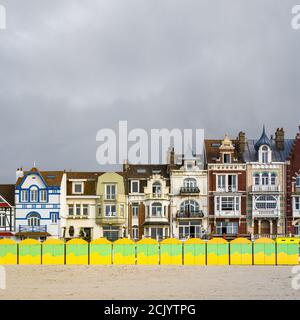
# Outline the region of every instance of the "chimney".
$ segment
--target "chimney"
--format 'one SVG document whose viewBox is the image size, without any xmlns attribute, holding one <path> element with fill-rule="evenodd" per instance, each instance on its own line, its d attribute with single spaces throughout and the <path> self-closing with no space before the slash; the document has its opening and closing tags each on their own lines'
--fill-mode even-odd
<svg viewBox="0 0 300 320">
<path fill-rule="evenodd" d="M 277 128 L 276 132 L 275 133 L 275 143 L 277 150 L 284 150 L 284 133 L 285 135 L 283 128 Z"/>
<path fill-rule="evenodd" d="M 246 137 L 245 132 L 241 132 L 243 131 L 239 132 L 238 140 L 239 144 L 239 150 L 242 154 L 245 150 L 246 144 Z"/>
<path fill-rule="evenodd" d="M 123 167 L 123 172 L 127 172 L 128 168 L 129 170 L 129 165 L 128 160 L 124 160 Z"/>
<path fill-rule="evenodd" d="M 174 147 L 170 147 L 168 151 L 167 158 L 167 163 L 171 165 L 174 165 L 175 163 L 175 152 Z"/>
<path fill-rule="evenodd" d="M 21 167 L 20 169 L 19 167 L 16 171 L 16 182 L 19 178 L 23 178 L 24 176 L 23 168 Z"/>
</svg>

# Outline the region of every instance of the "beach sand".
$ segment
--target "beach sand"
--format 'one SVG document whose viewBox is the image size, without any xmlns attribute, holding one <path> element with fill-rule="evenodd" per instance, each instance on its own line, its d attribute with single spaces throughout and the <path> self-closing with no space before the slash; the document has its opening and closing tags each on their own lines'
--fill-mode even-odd
<svg viewBox="0 0 300 320">
<path fill-rule="evenodd" d="M 64 266 L 30 266 L 19 265 L 15 266 L 5 266 L 6 274 L 6 290 L 0 290 L 0 299 L 123 299 L 127 300 L 146 299 L 158 300 L 163 299 L 300 299 L 300 290 L 292 289 L 292 278 L 295 277 L 290 266 L 207 266 L 203 267 L 187 266 Z"/>
</svg>

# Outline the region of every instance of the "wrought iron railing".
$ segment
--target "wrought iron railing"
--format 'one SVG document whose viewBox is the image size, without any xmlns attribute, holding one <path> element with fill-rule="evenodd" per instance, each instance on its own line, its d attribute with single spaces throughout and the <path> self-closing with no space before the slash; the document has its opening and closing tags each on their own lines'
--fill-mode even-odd
<svg viewBox="0 0 300 320">
<path fill-rule="evenodd" d="M 183 187 L 180 189 L 180 193 L 183 194 L 187 194 L 200 193 L 200 189 L 197 187 Z"/>
<path fill-rule="evenodd" d="M 47 225 L 33 226 L 24 225 L 20 225 L 19 228 L 19 232 L 47 232 Z"/>
<path fill-rule="evenodd" d="M 200 211 L 196 211 L 180 212 L 182 211 L 177 212 L 176 217 L 179 218 L 203 218 L 204 216 L 204 214 L 202 210 L 198 210 Z"/>
</svg>

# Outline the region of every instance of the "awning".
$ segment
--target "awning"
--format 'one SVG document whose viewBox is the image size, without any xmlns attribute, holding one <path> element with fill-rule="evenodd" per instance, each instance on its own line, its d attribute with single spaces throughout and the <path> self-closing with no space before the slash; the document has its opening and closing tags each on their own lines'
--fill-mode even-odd
<svg viewBox="0 0 300 320">
<path fill-rule="evenodd" d="M 26 237 L 31 238 L 48 237 L 52 235 L 47 232 L 19 232 L 14 235 L 17 237 Z"/>
<path fill-rule="evenodd" d="M 11 232 L 0 232 L 0 237 L 12 237 L 15 235 Z"/>
</svg>

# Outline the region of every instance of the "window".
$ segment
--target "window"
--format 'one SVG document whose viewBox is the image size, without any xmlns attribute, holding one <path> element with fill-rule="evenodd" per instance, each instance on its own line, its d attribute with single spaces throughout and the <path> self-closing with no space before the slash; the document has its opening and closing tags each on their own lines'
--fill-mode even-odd
<svg viewBox="0 0 300 320">
<path fill-rule="evenodd" d="M 134 193 L 139 193 L 139 181 L 131 181 L 131 192 Z"/>
<path fill-rule="evenodd" d="M 269 174 L 267 173 L 263 173 L 262 176 L 262 185 L 268 185 L 269 183 Z"/>
<path fill-rule="evenodd" d="M 115 200 L 116 198 L 116 185 L 106 185 L 106 189 L 105 187 L 106 193 L 105 192 L 106 197 L 106 200 Z"/>
<path fill-rule="evenodd" d="M 160 182 L 155 182 L 155 184 L 154 182 L 152 186 L 153 192 L 153 194 L 158 195 L 162 194 L 161 193 L 161 186 Z"/>
<path fill-rule="evenodd" d="M 179 227 L 179 237 L 180 239 L 195 238 L 201 238 L 202 234 L 202 229 L 201 225 L 198 224 L 200 223 L 195 224 L 194 222 L 182 222 Z"/>
<path fill-rule="evenodd" d="M 137 226 L 133 226 L 132 231 L 132 237 L 134 240 L 138 240 L 139 238 L 138 231 L 138 227 Z"/>
<path fill-rule="evenodd" d="M 256 209 L 260 209 L 265 210 L 269 209 L 273 210 L 277 208 L 277 200 L 275 196 L 267 195 L 262 195 L 257 197 L 255 203 Z"/>
<path fill-rule="evenodd" d="M 106 217 L 115 217 L 116 215 L 116 205 L 106 205 L 105 208 L 105 213 Z"/>
<path fill-rule="evenodd" d="M 40 193 L 40 202 L 46 202 L 47 200 L 47 191 L 45 190 L 41 190 Z"/>
<path fill-rule="evenodd" d="M 192 200 L 187 200 L 183 202 L 180 207 L 180 211 L 183 213 L 194 213 L 199 212 L 199 205 L 196 201 Z"/>
<path fill-rule="evenodd" d="M 296 179 L 296 187 L 300 187 L 300 177 L 299 175 Z"/>
<path fill-rule="evenodd" d="M 21 202 L 28 202 L 28 191 L 26 190 L 22 190 L 21 193 Z"/>
<path fill-rule="evenodd" d="M 57 224 L 58 220 L 58 213 L 51 213 L 51 221 L 53 224 Z"/>
<path fill-rule="evenodd" d="M 89 205 L 85 204 L 83 204 L 83 214 L 84 216 L 88 216 L 89 212 Z"/>
<path fill-rule="evenodd" d="M 40 226 L 40 215 L 37 213 L 33 213 L 29 214 L 27 218 L 28 226 L 32 226 L 32 227 L 36 226 Z"/>
<path fill-rule="evenodd" d="M 6 217 L 4 213 L 0 213 L 0 227 L 5 227 L 6 225 L 6 218 L 5 220 Z"/>
<path fill-rule="evenodd" d="M 217 177 L 218 181 L 217 183 L 218 189 L 225 189 L 226 185 L 226 176 L 224 175 L 218 175 Z"/>
<path fill-rule="evenodd" d="M 221 221 L 223 222 L 217 222 L 216 227 L 216 233 L 219 234 L 237 234 L 238 232 L 238 222 L 225 222 Z"/>
<path fill-rule="evenodd" d="M 222 197 L 221 200 L 221 210 L 224 211 L 234 211 L 235 209 L 235 204 L 234 197 Z"/>
<path fill-rule="evenodd" d="M 269 150 L 267 146 L 263 146 L 261 150 L 261 155 L 262 163 L 268 163 L 269 161 L 269 155 L 268 157 Z"/>
<path fill-rule="evenodd" d="M 163 239 L 163 228 L 151 228 L 151 234 L 150 234 L 152 239 L 154 239 L 158 240 Z"/>
<path fill-rule="evenodd" d="M 294 201 L 295 207 L 294 205 L 295 210 L 300 210 L 300 197 L 296 197 L 295 196 Z"/>
<path fill-rule="evenodd" d="M 38 200 L 38 190 L 36 188 L 32 188 L 30 191 L 30 202 L 37 202 Z"/>
<path fill-rule="evenodd" d="M 231 163 L 231 155 L 229 154 L 223 154 L 223 162 L 226 163 Z"/>
<path fill-rule="evenodd" d="M 259 185 L 260 183 L 260 176 L 257 172 L 254 176 L 254 183 L 255 185 Z"/>
<path fill-rule="evenodd" d="M 81 214 L 81 205 L 80 204 L 76 204 L 75 208 L 76 216 L 80 216 Z"/>
<path fill-rule="evenodd" d="M 271 185 L 276 185 L 276 175 L 277 174 L 273 173 L 271 175 Z"/>
<path fill-rule="evenodd" d="M 73 193 L 80 194 L 84 193 L 83 192 L 83 182 L 78 182 L 80 183 L 73 183 Z"/>
<path fill-rule="evenodd" d="M 138 217 L 139 211 L 139 204 L 137 203 L 133 203 L 132 206 L 132 217 Z"/>
<path fill-rule="evenodd" d="M 69 205 L 68 208 L 68 214 L 69 216 L 73 216 L 74 214 L 74 205 Z"/>
<path fill-rule="evenodd" d="M 161 203 L 153 203 L 152 206 L 152 216 L 155 217 L 161 217 L 162 215 L 162 207 Z"/>
<path fill-rule="evenodd" d="M 184 187 L 187 188 L 195 188 L 197 186 L 196 179 L 192 178 L 186 178 L 184 181 Z"/>
<path fill-rule="evenodd" d="M 237 187 L 237 176 L 235 175 L 228 175 L 228 191 L 234 191 L 232 192 L 236 191 Z"/>
</svg>

